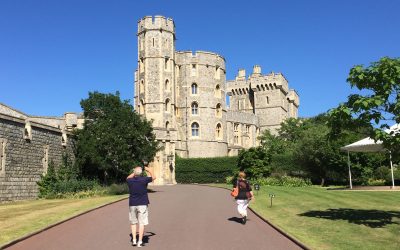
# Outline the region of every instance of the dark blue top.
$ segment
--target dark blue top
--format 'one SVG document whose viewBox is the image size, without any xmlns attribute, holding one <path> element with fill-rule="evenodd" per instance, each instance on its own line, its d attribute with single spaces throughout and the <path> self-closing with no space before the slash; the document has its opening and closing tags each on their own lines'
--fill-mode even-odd
<svg viewBox="0 0 400 250">
<path fill-rule="evenodd" d="M 127 179 L 127 183 L 129 188 L 130 195 L 129 200 L 129 206 L 149 205 L 149 201 L 147 191 L 147 187 L 148 183 L 152 182 L 152 177 L 148 177 L 138 176 L 131 178 Z"/>
</svg>

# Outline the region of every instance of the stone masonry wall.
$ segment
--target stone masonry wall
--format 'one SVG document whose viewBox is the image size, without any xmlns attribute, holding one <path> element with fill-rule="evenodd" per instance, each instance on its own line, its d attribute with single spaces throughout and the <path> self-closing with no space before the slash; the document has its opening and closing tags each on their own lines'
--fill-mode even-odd
<svg viewBox="0 0 400 250">
<path fill-rule="evenodd" d="M 68 136 L 66 147 L 62 146 L 62 133 L 59 129 L 37 123 L 31 122 L 31 129 L 32 139 L 28 140 L 24 139 L 25 120 L 18 118 L 0 114 L 0 151 L 1 155 L 0 168 L 0 202 L 7 201 L 29 199 L 37 198 L 38 192 L 38 187 L 37 182 L 46 171 L 49 163 L 54 162 L 55 166 L 61 164 L 63 154 L 67 152 L 73 158 L 73 140 Z"/>
</svg>

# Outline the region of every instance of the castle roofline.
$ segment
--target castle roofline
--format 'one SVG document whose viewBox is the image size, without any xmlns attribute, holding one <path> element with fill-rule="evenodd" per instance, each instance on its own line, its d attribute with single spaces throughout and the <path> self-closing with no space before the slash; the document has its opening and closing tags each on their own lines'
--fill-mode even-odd
<svg viewBox="0 0 400 250">
<path fill-rule="evenodd" d="M 146 20 L 147 19 L 152 19 L 152 23 L 154 24 L 156 19 L 163 19 L 167 21 L 172 21 L 170 22 L 174 23 L 173 19 L 169 17 L 167 17 L 160 15 L 154 15 L 154 17 L 150 15 L 146 15 L 148 16 L 145 16 L 137 21 L 139 23 Z"/>
<path fill-rule="evenodd" d="M 176 53 L 181 54 L 190 54 L 194 57 L 195 57 L 199 54 L 214 55 L 224 60 L 224 62 L 226 62 L 225 58 L 219 54 L 214 52 L 198 50 L 196 51 L 186 50 L 184 51 L 176 51 Z"/>
</svg>

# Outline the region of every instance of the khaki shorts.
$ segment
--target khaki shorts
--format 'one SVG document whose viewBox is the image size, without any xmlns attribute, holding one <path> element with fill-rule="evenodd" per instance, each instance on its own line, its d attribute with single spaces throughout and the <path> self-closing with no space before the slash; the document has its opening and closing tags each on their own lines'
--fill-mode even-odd
<svg viewBox="0 0 400 250">
<path fill-rule="evenodd" d="M 140 205 L 138 206 L 130 206 L 129 209 L 129 218 L 130 222 L 133 226 L 135 224 L 144 225 L 148 225 L 148 206 L 146 205 Z"/>
</svg>

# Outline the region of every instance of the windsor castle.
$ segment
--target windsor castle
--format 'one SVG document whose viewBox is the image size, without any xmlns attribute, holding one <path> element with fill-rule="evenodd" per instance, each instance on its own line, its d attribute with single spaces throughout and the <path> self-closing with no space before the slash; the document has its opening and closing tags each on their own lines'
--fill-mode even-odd
<svg viewBox="0 0 400 250">
<path fill-rule="evenodd" d="M 289 89 L 288 82 L 282 73 L 261 74 L 261 66 L 254 66 L 252 73 L 247 77 L 245 70 L 239 70 L 234 80 L 226 80 L 225 59 L 216 53 L 202 51 L 175 51 L 175 26 L 173 20 L 160 16 L 148 16 L 138 21 L 138 68 L 135 72 L 135 85 L 134 104 L 137 111 L 147 119 L 152 121 L 156 137 L 162 148 L 150 162 L 157 177 L 154 185 L 175 184 L 175 155 L 182 157 L 212 157 L 237 155 L 240 149 L 258 146 L 258 137 L 264 130 L 277 131 L 281 122 L 290 117 L 297 117 L 299 98 L 295 90 Z M 67 113 L 62 117 L 45 117 L 28 115 L 4 104 L 0 103 L 0 202 L 33 198 L 37 197 L 38 191 L 37 182 L 43 174 L 47 172 L 49 161 L 61 165 L 63 153 L 73 154 L 74 142 L 71 131 L 82 128 L 84 124 L 84 117 L 74 113 Z M 229 108 L 226 101 L 229 96 Z"/>
<path fill-rule="evenodd" d="M 161 16 L 147 16 L 138 21 L 138 67 L 135 73 L 135 92 L 134 97 L 135 109 L 148 120 L 152 120 L 157 139 L 163 145 L 163 150 L 158 153 L 152 164 L 159 177 L 157 184 L 174 183 L 174 156 L 187 157 L 212 157 L 237 155 L 240 149 L 253 147 L 258 145 L 258 137 L 265 129 L 275 132 L 286 118 L 298 117 L 299 97 L 295 90 L 289 88 L 287 78 L 281 73 L 270 73 L 263 76 L 260 65 L 254 66 L 251 74 L 247 77 L 245 70 L 239 70 L 235 80 L 226 80 L 225 58 L 215 53 L 203 51 L 175 51 L 175 25 L 172 19 Z M 226 96 L 229 96 L 229 108 L 226 102 Z"/>
</svg>

